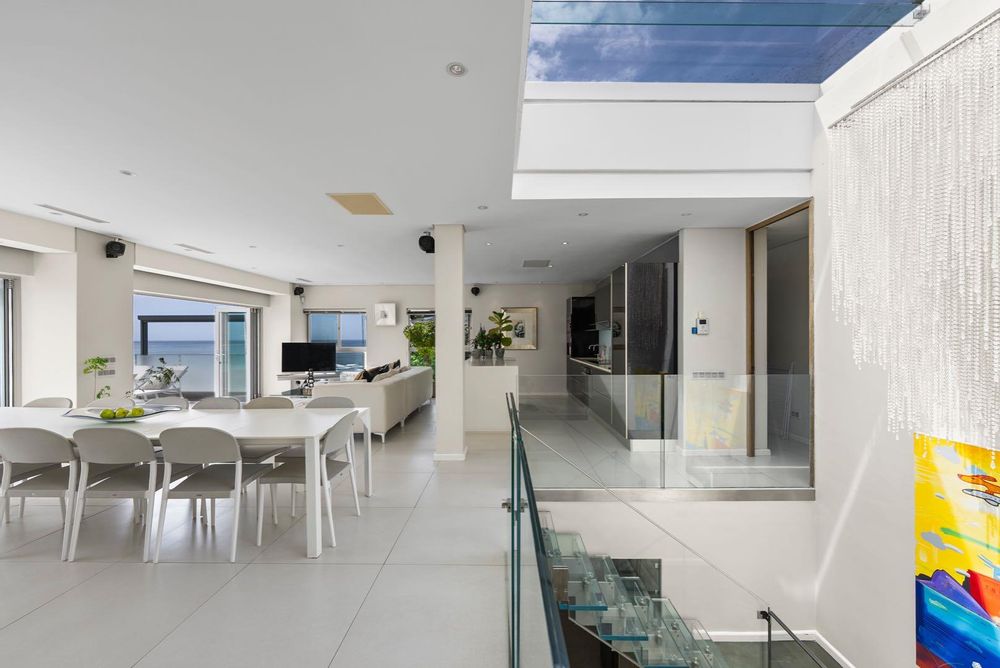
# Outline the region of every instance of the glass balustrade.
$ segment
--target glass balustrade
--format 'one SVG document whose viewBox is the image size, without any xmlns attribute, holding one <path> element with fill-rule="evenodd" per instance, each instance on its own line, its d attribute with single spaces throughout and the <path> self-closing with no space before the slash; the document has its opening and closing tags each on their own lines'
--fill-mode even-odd
<svg viewBox="0 0 1000 668">
<path fill-rule="evenodd" d="M 596 366 L 579 364 L 574 375 L 520 375 L 518 399 L 525 441 L 541 440 L 551 445 L 550 450 L 529 451 L 537 489 L 592 489 L 601 485 L 621 489 L 808 489 L 812 487 L 812 381 L 808 374 L 731 374 L 716 372 L 682 375 L 641 374 L 621 375 Z"/>
<path fill-rule="evenodd" d="M 601 665 L 634 665 L 644 668 L 761 668 L 774 666 L 813 667 L 825 665 L 806 644 L 800 643 L 762 597 L 679 539 L 663 526 L 673 509 L 669 503 L 636 505 L 627 502 L 583 468 L 562 457 L 553 443 L 528 437 L 513 396 L 507 399 L 511 421 L 510 547 L 508 553 L 509 617 L 511 665 L 515 667 L 586 665 L 587 658 L 618 655 L 623 661 Z M 576 475 L 607 494 L 603 502 L 540 504 L 536 496 L 536 464 L 555 467 L 558 460 L 562 480 Z"/>
</svg>

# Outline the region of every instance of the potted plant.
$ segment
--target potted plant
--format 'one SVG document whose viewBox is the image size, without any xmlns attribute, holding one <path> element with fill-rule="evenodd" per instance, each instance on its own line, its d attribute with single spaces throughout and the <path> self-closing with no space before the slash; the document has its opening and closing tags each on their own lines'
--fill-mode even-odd
<svg viewBox="0 0 1000 668">
<path fill-rule="evenodd" d="M 94 393 L 95 399 L 99 399 L 110 396 L 111 390 L 110 385 L 105 385 L 98 390 L 98 380 L 99 372 L 105 370 L 109 363 L 108 358 L 98 356 L 84 360 L 84 365 L 82 371 L 84 375 L 94 375 Z"/>
<path fill-rule="evenodd" d="M 410 365 L 415 366 L 429 366 L 433 368 L 435 364 L 435 324 L 432 320 L 428 322 L 414 322 L 404 328 L 403 332 L 410 345 Z"/>
<path fill-rule="evenodd" d="M 158 358 L 159 366 L 153 368 L 148 372 L 147 379 L 143 389 L 162 389 L 169 386 L 174 379 L 175 375 L 174 370 L 166 365 L 164 357 Z"/>
<path fill-rule="evenodd" d="M 489 344 L 488 335 L 484 328 L 482 326 L 472 341 L 473 347 L 473 356 L 476 360 L 482 358 Z"/>
<path fill-rule="evenodd" d="M 495 311 L 489 316 L 489 320 L 494 323 L 494 327 L 489 331 L 493 336 L 493 341 L 498 359 L 503 359 L 504 353 L 504 348 L 512 344 L 512 338 L 507 334 L 513 330 L 513 321 L 502 308 L 500 311 Z"/>
</svg>

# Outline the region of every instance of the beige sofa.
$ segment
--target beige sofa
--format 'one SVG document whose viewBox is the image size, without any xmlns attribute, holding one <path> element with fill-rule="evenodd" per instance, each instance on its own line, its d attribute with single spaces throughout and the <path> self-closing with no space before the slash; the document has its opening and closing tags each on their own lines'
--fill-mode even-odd
<svg viewBox="0 0 1000 668">
<path fill-rule="evenodd" d="M 361 381 L 318 383 L 314 387 L 313 396 L 339 396 L 351 399 L 357 406 L 371 408 L 371 430 L 385 441 L 386 435 L 396 424 L 405 425 L 406 418 L 433 397 L 433 370 L 429 367 L 414 367 L 390 377 L 371 382 Z"/>
</svg>

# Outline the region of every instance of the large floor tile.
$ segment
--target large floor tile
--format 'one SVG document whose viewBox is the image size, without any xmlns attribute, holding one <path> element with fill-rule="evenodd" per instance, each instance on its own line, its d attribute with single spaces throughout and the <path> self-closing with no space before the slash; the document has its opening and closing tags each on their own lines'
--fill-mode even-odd
<svg viewBox="0 0 1000 668">
<path fill-rule="evenodd" d="M 502 501 L 511 496 L 509 477 L 509 473 L 454 473 L 438 472 L 430 480 L 419 501 L 419 507 L 440 506 L 494 508 L 499 508 Z"/>
<path fill-rule="evenodd" d="M 382 570 L 331 665 L 336 668 L 356 668 L 361 666 L 408 667 L 422 666 L 504 668 L 508 665 L 505 568 L 494 566 L 389 566 Z"/>
<path fill-rule="evenodd" d="M 418 507 L 413 512 L 389 557 L 388 564 L 503 564 L 509 541 L 509 515 L 504 509 L 436 507 Z"/>
<path fill-rule="evenodd" d="M 28 563 L 0 561 L 0 628 L 4 627 L 104 570 L 109 564 Z"/>
<path fill-rule="evenodd" d="M 359 499 L 361 507 L 382 507 L 411 508 L 415 506 L 431 477 L 432 473 L 381 471 L 376 466 L 374 492 L 370 498 L 364 495 L 364 481 L 359 479 Z M 337 482 L 332 495 L 332 501 L 335 506 L 355 508 L 349 477 L 343 475 L 341 480 Z"/>
<path fill-rule="evenodd" d="M 381 564 L 385 561 L 413 510 L 404 508 L 364 508 L 360 518 L 354 515 L 352 510 L 336 508 L 334 514 L 337 545 L 331 548 L 325 541 L 322 555 L 317 560 L 305 556 L 306 544 L 305 520 L 300 520 L 258 556 L 254 563 L 266 563 L 271 562 L 312 564 L 323 563 Z M 324 541 L 328 540 L 324 518 Z"/>
<path fill-rule="evenodd" d="M 36 559 L 44 561 L 60 561 L 63 526 L 62 516 L 58 505 L 45 505 L 30 503 L 26 509 L 24 518 L 19 518 L 16 505 L 10 523 L 0 523 L 0 561 L 12 558 L 12 553 L 36 542 L 52 538 L 53 549 L 49 549 L 49 543 L 36 549 Z M 88 504 L 85 515 L 89 518 L 107 512 L 112 512 L 118 508 L 113 506 L 92 506 Z"/>
<path fill-rule="evenodd" d="M 0 631 L 0 652 L 4 665 L 31 667 L 54 666 L 100 666 L 104 668 L 131 666 L 234 576 L 240 567 L 227 564 L 115 564 Z"/>
<path fill-rule="evenodd" d="M 381 566 L 347 565 L 310 567 L 287 564 L 252 564 L 242 571 L 158 645 L 138 665 L 144 667 L 165 666 L 269 666 L 324 667 L 329 664 L 379 571 Z"/>
</svg>

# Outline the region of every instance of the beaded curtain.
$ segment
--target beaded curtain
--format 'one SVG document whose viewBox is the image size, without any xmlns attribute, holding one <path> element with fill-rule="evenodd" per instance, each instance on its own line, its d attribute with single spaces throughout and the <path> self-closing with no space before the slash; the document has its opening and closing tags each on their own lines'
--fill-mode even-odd
<svg viewBox="0 0 1000 668">
<path fill-rule="evenodd" d="M 962 441 L 997 447 L 1000 428 L 1000 22 L 994 21 L 897 83 L 830 129 L 833 304 L 838 319 L 850 327 L 855 362 L 879 365 L 888 375 L 888 427 L 894 432 L 922 431 Z"/>
</svg>

